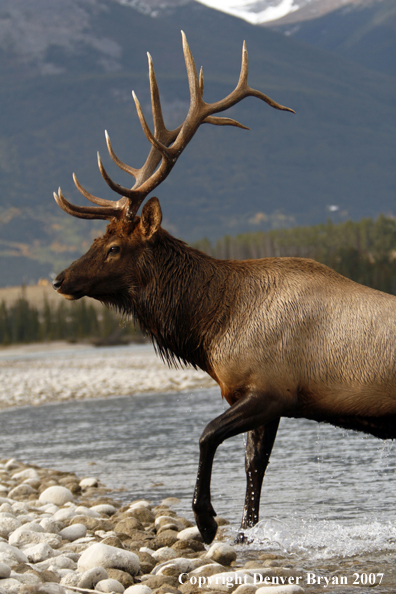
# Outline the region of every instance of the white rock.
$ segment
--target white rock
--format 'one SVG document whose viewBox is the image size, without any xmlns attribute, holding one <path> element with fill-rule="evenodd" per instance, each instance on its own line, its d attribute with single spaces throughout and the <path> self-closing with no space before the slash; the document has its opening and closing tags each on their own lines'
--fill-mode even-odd
<svg viewBox="0 0 396 594">
<path fill-rule="evenodd" d="M 184 529 L 184 525 L 179 521 L 177 519 L 170 516 L 162 515 L 163 516 L 158 516 L 155 520 L 155 527 L 157 531 L 161 528 L 167 525 L 171 525 L 171 524 L 176 526 L 179 532 L 183 530 Z"/>
<path fill-rule="evenodd" d="M 154 550 L 147 547 L 142 547 L 138 550 L 141 552 L 144 552 L 150 554 L 150 556 L 151 554 L 152 556 L 155 551 Z"/>
<path fill-rule="evenodd" d="M 38 563 L 53 557 L 55 553 L 53 549 L 46 543 L 41 543 L 24 549 L 24 553 L 28 559 L 29 563 Z"/>
<path fill-rule="evenodd" d="M 39 590 L 39 594 L 69 594 L 70 590 L 66 591 L 64 587 L 57 583 L 50 582 L 52 583 L 44 583 L 40 585 Z"/>
<path fill-rule="evenodd" d="M 151 508 L 151 502 L 150 502 L 146 500 L 138 500 L 129 505 L 129 509 L 132 510 L 137 509 L 142 507 Z"/>
<path fill-rule="evenodd" d="M 61 577 L 60 584 L 66 586 L 78 587 L 81 575 L 73 571 L 69 571 L 68 573 Z"/>
<path fill-rule="evenodd" d="M 256 591 L 256 594 L 304 594 L 304 589 L 298 585 L 282 585 L 280 586 L 270 586 L 258 588 Z"/>
<path fill-rule="evenodd" d="M 100 514 L 112 515 L 117 512 L 117 508 L 112 505 L 108 504 L 100 504 L 92 507 L 91 510 L 98 512 Z"/>
<path fill-rule="evenodd" d="M 78 562 L 78 568 L 79 572 L 83 572 L 94 567 L 114 568 L 126 571 L 132 575 L 136 575 L 138 573 L 140 566 L 139 558 L 135 553 L 100 543 L 95 543 L 83 552 Z"/>
<path fill-rule="evenodd" d="M 8 512 L 0 513 L 0 537 L 8 539 L 9 535 L 22 525 L 21 524 L 20 520 L 11 514 L 7 513 Z"/>
<path fill-rule="evenodd" d="M 177 558 L 177 554 L 172 548 L 168 547 L 161 547 L 155 551 L 151 553 L 150 553 L 158 563 L 162 563 L 169 560 Z"/>
<path fill-rule="evenodd" d="M 90 516 L 89 517 L 99 518 L 101 517 L 100 513 L 85 506 L 79 506 L 75 509 L 76 515 Z"/>
<path fill-rule="evenodd" d="M 44 517 L 40 522 L 40 527 L 41 525 L 44 531 L 45 532 L 50 533 L 59 534 L 59 528 L 57 522 L 51 518 Z"/>
<path fill-rule="evenodd" d="M 96 591 L 102 592 L 110 594 L 114 592 L 117 594 L 123 594 L 125 590 L 124 586 L 117 580 L 110 578 L 98 582 L 95 588 Z"/>
<path fill-rule="evenodd" d="M 45 510 L 47 514 L 49 514 L 54 515 L 59 509 L 59 507 L 57 505 L 53 504 L 48 504 L 45 506 L 46 508 Z"/>
<path fill-rule="evenodd" d="M 0 563 L 0 579 L 4 579 L 10 577 L 11 572 L 11 568 L 6 564 L 4 563 Z"/>
<path fill-rule="evenodd" d="M 197 540 L 202 542 L 202 537 L 197 526 L 192 526 L 194 527 L 189 527 L 182 530 L 177 534 L 177 538 L 180 540 Z"/>
<path fill-rule="evenodd" d="M 9 471 L 12 470 L 17 469 L 21 467 L 21 463 L 20 463 L 14 458 L 10 458 L 5 464 L 5 469 Z"/>
<path fill-rule="evenodd" d="M 213 563 L 202 565 L 199 567 L 190 572 L 192 576 L 193 575 L 198 575 L 211 576 L 216 574 L 221 573 L 225 570 L 224 566 L 216 562 L 213 562 Z"/>
<path fill-rule="evenodd" d="M 31 485 L 22 483 L 24 484 L 16 485 L 18 486 L 14 487 L 10 492 L 9 490 L 8 496 L 10 499 L 27 498 L 32 494 L 37 492 Z"/>
<path fill-rule="evenodd" d="M 230 565 L 231 562 L 235 560 L 237 555 L 235 550 L 232 546 L 222 543 L 214 543 L 210 548 L 206 554 L 206 557 L 215 561 L 223 565 Z"/>
<path fill-rule="evenodd" d="M 151 594 L 152 590 L 151 588 L 145 585 L 141 584 L 137 584 L 127 588 L 124 592 L 124 594 Z"/>
<path fill-rule="evenodd" d="M 17 472 L 13 474 L 12 473 L 12 478 L 17 480 L 32 479 L 38 479 L 40 478 L 36 470 L 32 468 L 27 468 L 23 470 Z"/>
<path fill-rule="evenodd" d="M 97 487 L 98 485 L 98 480 L 94 477 L 87 477 L 85 478 L 84 478 L 80 481 L 79 486 L 83 489 L 89 488 L 92 487 Z"/>
<path fill-rule="evenodd" d="M 35 544 L 46 543 L 53 548 L 57 548 L 61 545 L 62 539 L 61 535 L 50 533 L 39 532 L 32 530 L 21 530 L 23 526 L 13 532 L 9 537 L 9 544 L 16 547 L 32 546 Z"/>
<path fill-rule="evenodd" d="M 76 523 L 69 526 L 60 531 L 60 535 L 63 539 L 68 540 L 72 542 L 80 538 L 84 538 L 86 536 L 87 530 L 86 526 L 80 523 Z"/>
<path fill-rule="evenodd" d="M 173 568 L 181 573 L 187 573 L 195 569 L 204 563 L 203 562 L 202 559 L 198 558 L 192 559 L 179 557 L 172 560 L 162 563 L 158 565 L 150 572 L 154 575 L 162 575 L 165 569 L 169 568 Z"/>
<path fill-rule="evenodd" d="M 51 486 L 44 490 L 39 497 L 39 501 L 44 504 L 45 503 L 52 503 L 58 506 L 62 506 L 67 502 L 75 500 L 72 492 L 68 488 L 61 486 Z"/>
<path fill-rule="evenodd" d="M 21 587 L 21 583 L 20 581 L 13 578 L 7 578 L 9 579 L 5 579 L 0 582 L 1 588 L 8 594 L 20 594 Z"/>
<path fill-rule="evenodd" d="M 66 507 L 58 510 L 53 516 L 54 520 L 62 522 L 66 520 L 75 516 L 76 515 L 75 510 L 75 506 L 69 506 L 71 507 Z"/>
<path fill-rule="evenodd" d="M 155 551 L 154 550 L 147 547 L 141 547 L 139 550 L 140 552 L 144 552 L 149 554 L 152 555 L 153 555 Z M 168 547 L 163 547 L 166 548 Z"/>
<path fill-rule="evenodd" d="M 73 570 L 77 569 L 77 563 L 69 557 L 65 555 L 60 555 L 55 557 L 49 558 L 46 560 L 36 564 L 36 568 L 40 571 L 42 571 L 51 567 L 59 570 L 62 569 L 69 569 Z"/>
<path fill-rule="evenodd" d="M 0 506 L 0 513 L 7 513 L 13 515 L 12 512 L 12 508 L 10 504 L 8 503 L 2 503 Z"/>
<path fill-rule="evenodd" d="M 8 565 L 13 565 L 17 563 L 28 563 L 27 558 L 25 554 L 17 548 L 9 544 L 0 541 L 0 562 L 6 563 Z"/>
<path fill-rule="evenodd" d="M 94 589 L 97 583 L 108 578 L 108 574 L 106 570 L 102 567 L 98 566 L 99 567 L 94 567 L 86 571 L 81 575 L 77 585 L 79 588 Z"/>
<path fill-rule="evenodd" d="M 35 585 L 39 583 L 41 583 L 41 581 L 39 577 L 33 574 L 29 573 L 17 574 L 19 573 L 12 572 L 10 577 L 17 580 L 22 584 L 31 585 Z"/>
</svg>

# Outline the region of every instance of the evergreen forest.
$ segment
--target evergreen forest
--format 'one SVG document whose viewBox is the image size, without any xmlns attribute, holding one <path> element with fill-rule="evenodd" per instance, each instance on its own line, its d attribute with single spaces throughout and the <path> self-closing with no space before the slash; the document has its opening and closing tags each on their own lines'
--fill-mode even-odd
<svg viewBox="0 0 396 594">
<path fill-rule="evenodd" d="M 355 281 L 379 290 L 396 295 L 396 220 L 382 215 L 377 220 L 367 218 L 360 221 L 335 223 L 330 220 L 323 224 L 307 227 L 299 227 L 243 234 L 236 236 L 225 236 L 213 244 L 207 238 L 197 242 L 195 247 L 219 259 L 240 259 L 293 256 L 311 258 L 325 264 Z M 62 300 L 56 307 L 45 300 L 42 310 L 28 303 L 22 287 L 21 297 L 10 306 L 0 302 L 0 344 L 4 345 L 42 341 L 61 340 L 74 341 L 89 340 L 97 344 L 115 344 L 143 338 L 132 322 L 121 321 L 115 312 L 104 307 L 100 310 L 88 301 L 84 300 L 68 303 Z"/>
</svg>

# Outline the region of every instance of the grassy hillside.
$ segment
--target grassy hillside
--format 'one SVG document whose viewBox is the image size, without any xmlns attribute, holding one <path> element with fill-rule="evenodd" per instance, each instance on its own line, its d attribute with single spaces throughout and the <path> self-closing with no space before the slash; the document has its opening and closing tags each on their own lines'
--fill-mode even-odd
<svg viewBox="0 0 396 594">
<path fill-rule="evenodd" d="M 104 224 L 71 219 L 55 205 L 51 193 L 60 186 L 70 200 L 84 204 L 84 200 L 73 187 L 71 176 L 73 170 L 88 190 L 100 196 L 114 198 L 97 171 L 95 151 L 99 149 L 111 175 L 120 183 L 131 186 L 131 179 L 108 161 L 102 132 L 107 128 L 120 159 L 139 167 L 150 150 L 136 116 L 130 92 L 134 88 L 149 119 L 150 110 L 146 50 L 152 53 L 161 92 L 165 118 L 171 128 L 183 120 L 188 108 L 188 91 L 181 47 L 180 28 L 186 32 L 198 66 L 204 65 L 206 99 L 213 102 L 230 92 L 238 79 L 242 41 L 246 38 L 250 57 L 250 83 L 255 87 L 296 110 L 296 115 L 278 112 L 251 98 L 231 110 L 229 114 L 250 127 L 252 131 L 204 126 L 183 155 L 171 175 L 157 192 L 164 210 L 166 229 L 189 241 L 257 230 L 321 222 L 333 211 L 335 220 L 395 212 L 395 87 L 393 78 L 360 68 L 343 59 L 267 29 L 258 28 L 197 4 L 178 9 L 174 14 L 153 19 L 124 6 L 100 0 L 105 9 L 91 14 L 86 34 L 102 43 L 112 39 L 121 48 L 115 60 L 104 68 L 103 57 L 92 45 L 77 44 L 72 51 L 56 46 L 48 47 L 45 58 L 58 74 L 46 75 L 17 61 L 11 50 L 2 54 L 0 72 L 3 83 L 0 88 L 0 285 L 19 284 L 56 272 L 84 251 Z"/>
</svg>

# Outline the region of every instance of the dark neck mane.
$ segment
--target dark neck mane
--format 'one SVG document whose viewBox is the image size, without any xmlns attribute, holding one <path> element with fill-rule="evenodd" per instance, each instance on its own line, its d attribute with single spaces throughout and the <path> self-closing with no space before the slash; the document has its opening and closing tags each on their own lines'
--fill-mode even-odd
<svg viewBox="0 0 396 594">
<path fill-rule="evenodd" d="M 175 365 L 188 363 L 210 372 L 208 357 L 210 345 L 214 338 L 222 332 L 228 321 L 231 303 L 225 302 L 226 294 L 228 302 L 231 294 L 225 289 L 231 268 L 229 263 L 216 260 L 194 249 L 160 229 L 150 253 L 145 252 L 142 262 L 137 263 L 139 278 L 138 287 L 130 302 L 130 311 L 138 321 L 143 331 L 152 338 L 156 350 L 167 363 Z"/>
</svg>

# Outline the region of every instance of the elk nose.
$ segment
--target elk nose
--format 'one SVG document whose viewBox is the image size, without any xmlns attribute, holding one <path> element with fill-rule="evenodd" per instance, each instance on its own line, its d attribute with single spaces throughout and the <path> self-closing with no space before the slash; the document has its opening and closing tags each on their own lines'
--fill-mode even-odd
<svg viewBox="0 0 396 594">
<path fill-rule="evenodd" d="M 52 284 L 54 289 L 57 290 L 61 287 L 63 280 L 64 279 L 60 279 L 56 278 L 57 279 L 54 279 Z"/>
</svg>

